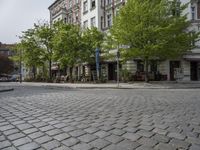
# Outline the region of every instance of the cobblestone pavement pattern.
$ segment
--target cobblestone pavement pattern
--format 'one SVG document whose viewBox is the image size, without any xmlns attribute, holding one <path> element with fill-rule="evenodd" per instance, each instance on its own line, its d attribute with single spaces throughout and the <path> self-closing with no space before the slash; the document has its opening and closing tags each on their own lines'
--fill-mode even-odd
<svg viewBox="0 0 200 150">
<path fill-rule="evenodd" d="M 173 150 L 177 149 L 182 150 L 200 150 L 200 90 L 196 89 L 184 90 L 138 90 L 107 90 L 90 89 L 86 90 L 54 89 L 47 89 L 40 87 L 16 87 L 14 92 L 0 93 L 0 149 L 3 150 L 58 150 L 146 150 Z"/>
</svg>

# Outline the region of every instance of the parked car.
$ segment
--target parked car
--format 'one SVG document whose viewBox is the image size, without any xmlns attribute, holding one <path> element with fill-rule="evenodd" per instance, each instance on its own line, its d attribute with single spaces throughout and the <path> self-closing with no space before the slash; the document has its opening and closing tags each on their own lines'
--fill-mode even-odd
<svg viewBox="0 0 200 150">
<path fill-rule="evenodd" d="M 9 81 L 8 77 L 0 77 L 0 82 L 8 82 Z"/>
<path fill-rule="evenodd" d="M 12 82 L 18 82 L 20 77 L 18 76 L 20 75 L 14 74 L 16 75 L 13 75 L 8 79 Z"/>
</svg>

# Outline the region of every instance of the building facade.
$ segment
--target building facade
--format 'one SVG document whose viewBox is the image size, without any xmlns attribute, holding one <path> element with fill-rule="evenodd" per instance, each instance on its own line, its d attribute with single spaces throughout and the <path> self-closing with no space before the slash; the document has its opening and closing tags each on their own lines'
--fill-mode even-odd
<svg viewBox="0 0 200 150">
<path fill-rule="evenodd" d="M 67 22 L 66 5 L 66 0 L 57 0 L 51 5 L 50 5 L 48 9 L 49 9 L 50 15 L 50 22 L 51 24 L 55 22 L 61 20 L 65 20 L 63 21 Z"/>
<path fill-rule="evenodd" d="M 80 24 L 84 28 L 97 27 L 100 31 L 105 32 L 112 26 L 114 18 L 118 13 L 120 9 L 126 2 L 126 0 L 56 0 L 49 8 L 50 12 L 50 16 L 51 22 L 63 19 L 67 23 Z M 173 60 L 159 61 L 153 61 L 149 67 L 151 80 L 176 80 L 178 79 L 186 81 L 194 80 L 195 81 L 200 80 L 200 42 L 195 42 L 196 48 L 189 52 L 185 55 L 179 58 Z M 199 0 L 179 0 L 183 3 L 190 3 L 184 13 L 187 13 L 188 20 L 191 21 L 191 25 L 188 31 L 192 32 L 196 32 L 200 30 L 200 4 Z M 139 59 L 134 59 L 134 58 L 126 62 L 121 68 L 123 70 L 127 70 L 133 77 L 134 75 L 134 80 L 144 80 L 144 66 L 143 62 Z M 117 64 L 115 59 L 113 60 L 107 60 L 101 61 L 100 66 L 101 74 L 104 75 L 106 80 L 116 80 L 117 76 Z M 88 76 L 95 72 L 95 64 L 87 64 L 82 65 L 77 65 L 74 70 L 74 74 L 77 76 L 77 80 L 81 78 L 82 74 Z M 116 49 L 112 51 L 116 54 Z"/>
</svg>

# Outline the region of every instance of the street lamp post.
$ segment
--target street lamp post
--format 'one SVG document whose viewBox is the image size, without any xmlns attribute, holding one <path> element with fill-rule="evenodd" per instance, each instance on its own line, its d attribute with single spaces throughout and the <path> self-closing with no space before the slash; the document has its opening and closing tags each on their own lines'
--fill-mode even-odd
<svg viewBox="0 0 200 150">
<path fill-rule="evenodd" d="M 20 80 L 19 78 L 21 84 L 22 82 L 22 50 L 20 48 L 20 73 L 19 71 L 20 75 Z"/>
<path fill-rule="evenodd" d="M 119 50 L 119 46 L 118 45 L 117 52 L 117 86 L 119 89 L 119 81 L 120 75 L 119 62 L 120 54 Z"/>
<path fill-rule="evenodd" d="M 97 78 L 98 82 L 100 78 L 100 63 L 99 65 L 100 61 L 99 58 L 100 60 L 99 56 L 100 58 L 100 49 L 98 48 L 97 47 L 95 52 L 96 54 L 96 64 Z"/>
</svg>

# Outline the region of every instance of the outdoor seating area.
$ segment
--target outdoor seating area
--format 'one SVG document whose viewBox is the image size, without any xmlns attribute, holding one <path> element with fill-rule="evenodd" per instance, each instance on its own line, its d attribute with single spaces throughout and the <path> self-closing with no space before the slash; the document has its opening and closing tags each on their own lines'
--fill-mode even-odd
<svg viewBox="0 0 200 150">
<path fill-rule="evenodd" d="M 158 73 L 160 72 L 153 73 L 155 72 L 149 72 L 148 77 L 149 75 L 149 80 L 152 81 L 166 81 L 167 79 L 167 75 L 163 74 Z M 145 79 L 145 72 L 141 72 L 135 71 L 137 72 L 133 75 L 134 81 L 144 81 Z"/>
</svg>

